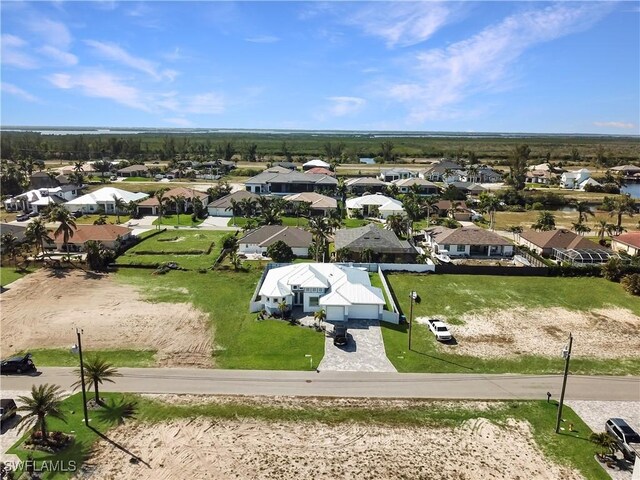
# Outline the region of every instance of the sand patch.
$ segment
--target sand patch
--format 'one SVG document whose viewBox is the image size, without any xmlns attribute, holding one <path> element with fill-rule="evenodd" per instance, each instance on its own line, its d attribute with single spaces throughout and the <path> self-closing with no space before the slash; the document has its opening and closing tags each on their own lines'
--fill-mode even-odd
<svg viewBox="0 0 640 480">
<path fill-rule="evenodd" d="M 79 327 L 84 329 L 83 344 L 87 350 L 108 349 L 154 349 L 158 351 L 157 360 L 160 366 L 212 366 L 212 336 L 208 326 L 208 316 L 188 303 L 152 303 L 144 301 L 135 287 L 118 284 L 109 274 L 98 275 L 78 270 L 68 271 L 62 278 L 52 277 L 50 270 L 42 269 L 25 277 L 23 281 L 0 296 L 2 337 L 0 344 L 3 354 L 36 348 L 64 348 L 76 343 L 74 327 Z"/>
<path fill-rule="evenodd" d="M 236 479 L 408 479 L 417 478 L 434 480 L 533 479 L 581 479 L 581 475 L 547 460 L 533 441 L 529 423 L 509 419 L 502 428 L 482 418 L 469 421 L 456 428 L 396 427 L 351 423 L 328 425 L 318 423 L 268 422 L 244 419 L 219 421 L 200 418 L 153 425 L 138 423 L 119 427 L 109 432 L 109 437 L 129 449 L 147 463 L 131 464 L 128 455 L 102 440 L 97 443 L 87 463 L 87 478 L 116 479 L 148 479 L 156 480 L 180 478 Z"/>
<path fill-rule="evenodd" d="M 568 336 L 570 332 L 574 335 L 573 356 L 590 357 L 605 359 L 638 357 L 640 350 L 640 318 L 627 309 L 614 307 L 586 312 L 568 310 L 564 308 L 555 307 L 537 309 L 515 308 L 507 310 L 481 311 L 467 314 L 462 317 L 463 325 L 452 325 L 450 328 L 458 344 L 439 347 L 456 353 L 482 357 L 505 357 L 522 355 L 558 356 L 568 341 Z M 420 322 L 427 321 L 421 318 Z"/>
</svg>

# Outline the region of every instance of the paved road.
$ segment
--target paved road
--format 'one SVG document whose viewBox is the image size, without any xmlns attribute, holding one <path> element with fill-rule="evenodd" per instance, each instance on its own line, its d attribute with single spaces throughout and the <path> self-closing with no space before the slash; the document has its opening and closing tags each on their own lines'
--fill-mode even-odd
<svg viewBox="0 0 640 480">
<path fill-rule="evenodd" d="M 562 381 L 561 376 L 446 374 L 405 374 L 381 372 L 319 372 L 222 370 L 189 369 L 121 368 L 122 377 L 116 379 L 114 384 L 108 383 L 102 386 L 102 390 L 144 393 L 177 393 L 212 394 L 319 396 L 478 399 L 544 399 L 548 390 L 558 399 Z M 568 383 L 566 398 L 576 400 L 601 400 L 640 401 L 640 377 L 574 376 L 570 376 Z M 4 376 L 0 378 L 2 390 L 29 390 L 32 384 L 49 383 L 57 384 L 66 389 L 75 381 L 71 368 L 50 367 L 44 368 L 39 376 Z"/>
</svg>

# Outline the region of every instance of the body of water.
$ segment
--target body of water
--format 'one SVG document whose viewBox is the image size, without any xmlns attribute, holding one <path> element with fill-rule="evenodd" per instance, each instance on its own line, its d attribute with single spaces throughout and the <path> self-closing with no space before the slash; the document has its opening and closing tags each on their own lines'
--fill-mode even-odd
<svg viewBox="0 0 640 480">
<path fill-rule="evenodd" d="M 640 199 L 640 183 L 631 183 L 621 188 L 621 192 L 626 194 L 630 194 L 632 198 L 639 199 Z"/>
</svg>

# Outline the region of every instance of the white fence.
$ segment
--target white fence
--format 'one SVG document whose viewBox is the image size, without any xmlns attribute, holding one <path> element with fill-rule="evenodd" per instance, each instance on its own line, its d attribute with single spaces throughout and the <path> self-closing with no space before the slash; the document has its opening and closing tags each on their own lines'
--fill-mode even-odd
<svg viewBox="0 0 640 480">
<path fill-rule="evenodd" d="M 383 310 L 382 320 L 390 323 L 399 324 L 399 310 L 396 305 L 385 277 L 383 273 L 382 265 L 378 269 L 378 274 L 380 278 L 383 289 L 391 305 L 392 311 Z"/>
</svg>

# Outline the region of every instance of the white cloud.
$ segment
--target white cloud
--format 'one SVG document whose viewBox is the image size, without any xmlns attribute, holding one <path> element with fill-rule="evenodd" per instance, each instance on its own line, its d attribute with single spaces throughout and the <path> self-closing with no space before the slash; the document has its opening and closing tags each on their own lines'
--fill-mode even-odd
<svg viewBox="0 0 640 480">
<path fill-rule="evenodd" d="M 636 124 L 628 122 L 612 121 L 607 121 L 603 122 L 601 121 L 597 121 L 592 124 L 599 127 L 604 127 L 622 129 L 632 129 L 636 128 Z"/>
<path fill-rule="evenodd" d="M 224 98 L 221 94 L 214 92 L 198 94 L 187 98 L 182 108 L 185 113 L 200 114 L 217 114 L 222 113 L 225 109 L 225 102 Z"/>
<path fill-rule="evenodd" d="M 59 49 L 52 46 L 49 45 L 42 47 L 38 50 L 41 54 L 46 56 L 65 66 L 72 66 L 77 64 L 78 60 L 77 56 Z"/>
<path fill-rule="evenodd" d="M 189 127 L 193 125 L 193 123 L 189 120 L 183 117 L 174 117 L 170 118 L 164 118 L 163 120 L 166 122 L 182 127 Z"/>
<path fill-rule="evenodd" d="M 28 20 L 27 25 L 28 29 L 35 33 L 43 39 L 45 44 L 54 46 L 62 50 L 67 50 L 71 44 L 72 40 L 71 34 L 66 26 L 62 23 L 49 19 L 37 16 Z"/>
<path fill-rule="evenodd" d="M 157 63 L 143 58 L 132 55 L 122 48 L 114 43 L 91 40 L 85 40 L 85 43 L 91 47 L 102 56 L 133 69 L 140 71 L 147 74 L 156 80 L 160 80 L 164 78 L 172 81 L 178 73 L 174 70 L 160 70 Z"/>
<path fill-rule="evenodd" d="M 27 53 L 23 52 L 23 48 L 27 46 L 27 42 L 21 38 L 10 34 L 2 34 L 0 38 L 1 52 L 1 56 L 0 54 L 2 64 L 16 67 L 24 69 L 32 69 L 40 67 L 37 60 Z"/>
<path fill-rule="evenodd" d="M 361 9 L 352 16 L 348 18 L 347 23 L 361 28 L 366 34 L 383 38 L 389 47 L 414 45 L 428 39 L 442 27 L 453 20 L 456 15 L 451 7 L 456 4 L 433 2 L 403 2 L 383 3 L 375 2 L 369 6 Z"/>
<path fill-rule="evenodd" d="M 245 41 L 252 43 L 275 43 L 281 40 L 277 37 L 272 35 L 260 35 L 253 37 L 245 38 Z"/>
<path fill-rule="evenodd" d="M 542 9 L 528 11 L 509 16 L 499 23 L 488 27 L 468 39 L 454 43 L 445 48 L 431 49 L 418 53 L 414 58 L 418 80 L 384 86 L 385 95 L 410 105 L 410 117 L 413 122 L 456 116 L 456 106 L 466 98 L 478 93 L 504 89 L 510 78 L 514 63 L 531 47 L 587 28 L 602 17 L 610 7 L 604 4 L 567 4 L 555 5 Z"/>
<path fill-rule="evenodd" d="M 19 97 L 30 102 L 36 102 L 40 100 L 37 97 L 14 85 L 6 82 L 0 82 L 0 90 L 5 93 Z"/>
<path fill-rule="evenodd" d="M 152 111 L 147 100 L 137 88 L 127 85 L 118 77 L 109 73 L 97 70 L 87 70 L 73 75 L 62 73 L 53 74 L 47 77 L 47 80 L 56 87 L 62 89 L 77 89 L 85 96 L 102 98 L 106 98 L 129 107 L 145 111 Z"/>
<path fill-rule="evenodd" d="M 366 100 L 358 97 L 341 96 L 327 97 L 331 104 L 327 109 L 328 113 L 333 116 L 343 116 L 353 114 L 359 111 L 366 104 Z"/>
</svg>

